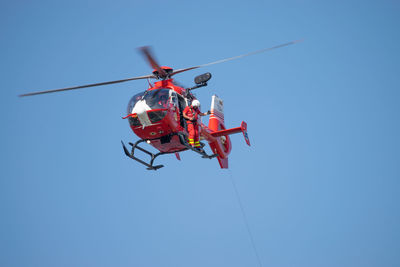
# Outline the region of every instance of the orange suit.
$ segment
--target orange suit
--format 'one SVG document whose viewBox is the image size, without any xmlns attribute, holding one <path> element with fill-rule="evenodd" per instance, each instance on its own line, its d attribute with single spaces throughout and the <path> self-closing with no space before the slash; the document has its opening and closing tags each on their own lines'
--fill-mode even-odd
<svg viewBox="0 0 400 267">
<path fill-rule="evenodd" d="M 186 120 L 189 134 L 189 144 L 193 147 L 201 147 L 199 140 L 199 131 L 198 118 L 200 111 L 197 107 L 197 110 L 190 106 L 188 106 L 184 109 L 183 114 L 189 117 L 194 117 L 194 119 L 192 120 Z"/>
</svg>

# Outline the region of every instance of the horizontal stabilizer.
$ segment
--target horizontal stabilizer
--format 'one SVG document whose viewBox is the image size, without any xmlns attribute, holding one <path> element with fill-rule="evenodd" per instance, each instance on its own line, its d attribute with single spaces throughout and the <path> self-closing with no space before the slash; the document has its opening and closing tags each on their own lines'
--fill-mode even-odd
<svg viewBox="0 0 400 267">
<path fill-rule="evenodd" d="M 246 142 L 250 147 L 250 143 L 247 131 L 247 126 L 246 122 L 242 121 L 241 126 L 239 127 L 228 129 L 213 132 L 210 134 L 214 137 L 217 137 L 229 135 L 241 132 L 243 133 Z"/>
</svg>

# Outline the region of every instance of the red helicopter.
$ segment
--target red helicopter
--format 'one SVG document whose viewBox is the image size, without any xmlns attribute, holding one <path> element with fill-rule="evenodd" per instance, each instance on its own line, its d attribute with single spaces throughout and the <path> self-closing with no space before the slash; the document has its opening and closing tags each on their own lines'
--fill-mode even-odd
<svg viewBox="0 0 400 267">
<path fill-rule="evenodd" d="M 190 88 L 184 88 L 174 83 L 172 76 L 182 72 L 216 64 L 290 45 L 302 40 L 297 40 L 242 55 L 224 59 L 209 63 L 183 69 L 174 70 L 169 67 L 159 65 L 152 54 L 149 47 L 141 47 L 140 51 L 153 69 L 152 74 L 120 80 L 85 85 L 30 93 L 19 95 L 22 97 L 91 87 L 124 82 L 141 79 L 158 79 L 153 85 L 149 82 L 150 88 L 133 96 L 128 104 L 127 115 L 122 119 L 128 119 L 131 129 L 140 139 L 134 143 L 129 143 L 131 149 L 129 150 L 122 141 L 123 150 L 128 157 L 146 166 L 148 170 L 157 170 L 164 165 L 154 165 L 154 160 L 161 155 L 174 153 L 179 161 L 180 159 L 179 152 L 190 150 L 200 154 L 204 158 L 217 158 L 221 168 L 228 169 L 228 159 L 232 146 L 229 135 L 242 132 L 246 143 L 251 146 L 247 132 L 247 124 L 243 121 L 240 127 L 225 129 L 223 101 L 216 95 L 212 96 L 209 122 L 207 127 L 204 123 L 199 123 L 201 140 L 207 141 L 212 152 L 208 154 L 202 150 L 195 149 L 188 143 L 188 132 L 186 122 L 182 115 L 184 108 L 197 98 L 190 91 L 206 86 L 211 77 L 211 73 L 206 73 L 195 77 L 194 81 L 196 85 Z M 156 155 L 138 145 L 144 142 L 148 143 L 159 151 Z M 135 155 L 136 148 L 150 156 L 150 161 L 145 161 Z M 202 148 L 205 143 L 201 143 Z"/>
</svg>

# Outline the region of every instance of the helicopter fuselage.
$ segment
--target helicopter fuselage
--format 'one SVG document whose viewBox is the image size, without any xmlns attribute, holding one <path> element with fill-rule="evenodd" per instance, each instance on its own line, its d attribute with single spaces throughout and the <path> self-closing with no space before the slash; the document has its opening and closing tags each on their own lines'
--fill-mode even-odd
<svg viewBox="0 0 400 267">
<path fill-rule="evenodd" d="M 152 157 L 152 162 L 159 154 L 174 153 L 194 148 L 189 147 L 187 141 L 188 134 L 186 122 L 182 115 L 184 109 L 195 97 L 190 93 L 190 89 L 185 89 L 174 84 L 172 79 L 168 79 L 157 82 L 151 87 L 145 91 L 137 94 L 132 97 L 128 104 L 127 115 L 131 128 L 136 135 L 142 139 L 137 142 L 146 142 L 161 152 L 153 154 L 138 146 L 132 144 L 133 148 L 137 148 L 148 154 Z M 227 159 L 232 147 L 229 135 L 234 133 L 241 132 L 246 133 L 245 138 L 247 140 L 246 124 L 243 121 L 242 126 L 226 130 L 224 125 L 223 104 L 222 100 L 214 95 L 212 99 L 211 112 L 208 127 L 199 120 L 196 125 L 199 129 L 201 140 L 205 140 L 209 143 L 213 156 L 204 155 L 210 158 L 216 156 L 222 168 L 228 168 L 228 163 Z M 141 161 L 134 156 L 133 152 L 127 155 L 136 160 Z M 151 163 L 150 166 L 154 167 Z"/>
</svg>

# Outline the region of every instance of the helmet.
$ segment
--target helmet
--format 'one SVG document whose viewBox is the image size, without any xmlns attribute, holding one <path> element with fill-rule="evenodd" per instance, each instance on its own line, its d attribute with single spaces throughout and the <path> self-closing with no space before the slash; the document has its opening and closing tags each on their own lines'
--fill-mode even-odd
<svg viewBox="0 0 400 267">
<path fill-rule="evenodd" d="M 200 106 L 200 102 L 196 99 L 192 101 L 192 106 L 199 108 Z"/>
</svg>

